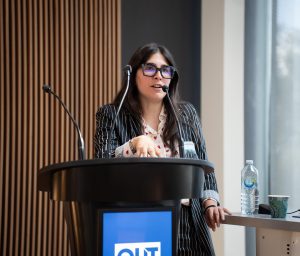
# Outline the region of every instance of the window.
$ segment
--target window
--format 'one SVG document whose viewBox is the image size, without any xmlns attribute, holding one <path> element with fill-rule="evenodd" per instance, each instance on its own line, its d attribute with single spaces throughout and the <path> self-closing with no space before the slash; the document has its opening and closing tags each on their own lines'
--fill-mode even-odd
<svg viewBox="0 0 300 256">
<path fill-rule="evenodd" d="M 245 7 L 245 159 L 253 159 L 260 173 L 260 203 L 268 203 L 267 194 L 283 194 L 290 195 L 289 206 L 289 211 L 300 209 L 300 195 L 299 191 L 300 175 L 300 56 L 300 0 L 268 0 L 264 1 L 258 0 L 245 0 Z M 247 242 L 247 255 L 256 255 L 252 248 L 255 241 L 253 230 L 247 228 L 246 234 Z"/>
</svg>

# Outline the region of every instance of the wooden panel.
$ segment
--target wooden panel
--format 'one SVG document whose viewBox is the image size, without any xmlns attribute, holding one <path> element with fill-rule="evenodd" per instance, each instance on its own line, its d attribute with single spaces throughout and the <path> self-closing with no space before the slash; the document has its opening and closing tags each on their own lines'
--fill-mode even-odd
<svg viewBox="0 0 300 256">
<path fill-rule="evenodd" d="M 120 0 L 0 0 L 0 140 L 0 255 L 70 255 L 67 239 L 67 232 L 63 217 L 63 210 L 60 203 L 50 201 L 47 195 L 37 191 L 37 173 L 40 168 L 49 164 L 78 159 L 77 144 L 77 134 L 71 121 L 56 100 L 42 91 L 42 84 L 51 84 L 52 88 L 63 100 L 80 125 L 85 140 L 87 157 L 93 159 L 93 138 L 95 127 L 95 114 L 98 107 L 112 100 L 119 88 L 121 76 L 120 33 Z"/>
</svg>

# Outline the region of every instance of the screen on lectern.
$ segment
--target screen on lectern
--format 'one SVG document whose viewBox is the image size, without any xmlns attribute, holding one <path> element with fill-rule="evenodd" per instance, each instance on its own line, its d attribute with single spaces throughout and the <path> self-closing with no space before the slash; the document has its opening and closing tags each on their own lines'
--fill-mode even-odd
<svg viewBox="0 0 300 256">
<path fill-rule="evenodd" d="M 103 211 L 100 217 L 102 218 L 101 224 L 102 244 L 102 256 L 159 256 L 172 256 L 172 237 L 173 213 L 171 209 L 165 210 L 159 210 L 155 209 L 148 210 L 142 209 L 144 210 L 116 211 Z"/>
</svg>

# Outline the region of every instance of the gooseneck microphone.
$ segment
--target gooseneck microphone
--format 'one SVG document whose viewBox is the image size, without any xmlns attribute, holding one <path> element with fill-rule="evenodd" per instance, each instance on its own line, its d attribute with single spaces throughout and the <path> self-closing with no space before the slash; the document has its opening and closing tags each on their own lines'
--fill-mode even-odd
<svg viewBox="0 0 300 256">
<path fill-rule="evenodd" d="M 77 131 L 78 135 L 78 150 L 79 158 L 80 160 L 84 160 L 86 159 L 85 154 L 84 140 L 83 139 L 79 126 L 69 111 L 66 106 L 57 94 L 51 89 L 50 85 L 44 84 L 42 88 L 45 93 L 47 93 L 51 94 L 57 99 L 71 119 Z"/>
<path fill-rule="evenodd" d="M 182 159 L 184 156 L 184 142 L 182 134 L 182 132 L 178 117 L 173 104 L 170 98 L 169 93 L 169 87 L 167 85 L 163 85 L 162 87 L 161 85 L 162 90 L 165 92 L 169 102 L 171 106 L 172 111 L 175 117 L 177 127 L 180 139 L 179 140 L 179 154 Z"/>
<path fill-rule="evenodd" d="M 123 70 L 127 75 L 127 79 L 126 88 L 119 105 L 115 116 L 112 123 L 108 137 L 107 144 L 107 148 L 105 156 L 107 158 L 111 158 L 111 152 L 110 154 L 111 146 L 111 140 L 113 129 L 117 120 L 117 118 L 119 114 L 121 108 L 123 104 L 123 103 L 128 91 L 130 83 L 130 77 L 132 72 L 132 68 L 130 65 L 126 65 L 123 69 Z"/>
<path fill-rule="evenodd" d="M 123 70 L 127 75 L 128 76 L 129 74 L 129 77 L 132 72 L 132 68 L 131 65 L 126 65 L 123 69 Z"/>
</svg>

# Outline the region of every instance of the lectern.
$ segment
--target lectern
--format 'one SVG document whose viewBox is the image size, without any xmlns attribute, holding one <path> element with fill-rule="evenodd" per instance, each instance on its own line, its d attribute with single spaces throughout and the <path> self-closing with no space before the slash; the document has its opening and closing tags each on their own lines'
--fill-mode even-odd
<svg viewBox="0 0 300 256">
<path fill-rule="evenodd" d="M 102 159 L 73 161 L 50 165 L 41 169 L 38 174 L 38 189 L 49 193 L 50 199 L 63 202 L 72 255 L 94 255 L 139 256 L 176 255 L 177 234 L 180 206 L 180 199 L 187 198 L 197 198 L 201 197 L 204 181 L 204 174 L 213 171 L 213 164 L 203 160 L 166 158 L 115 158 L 111 159 Z"/>
</svg>

